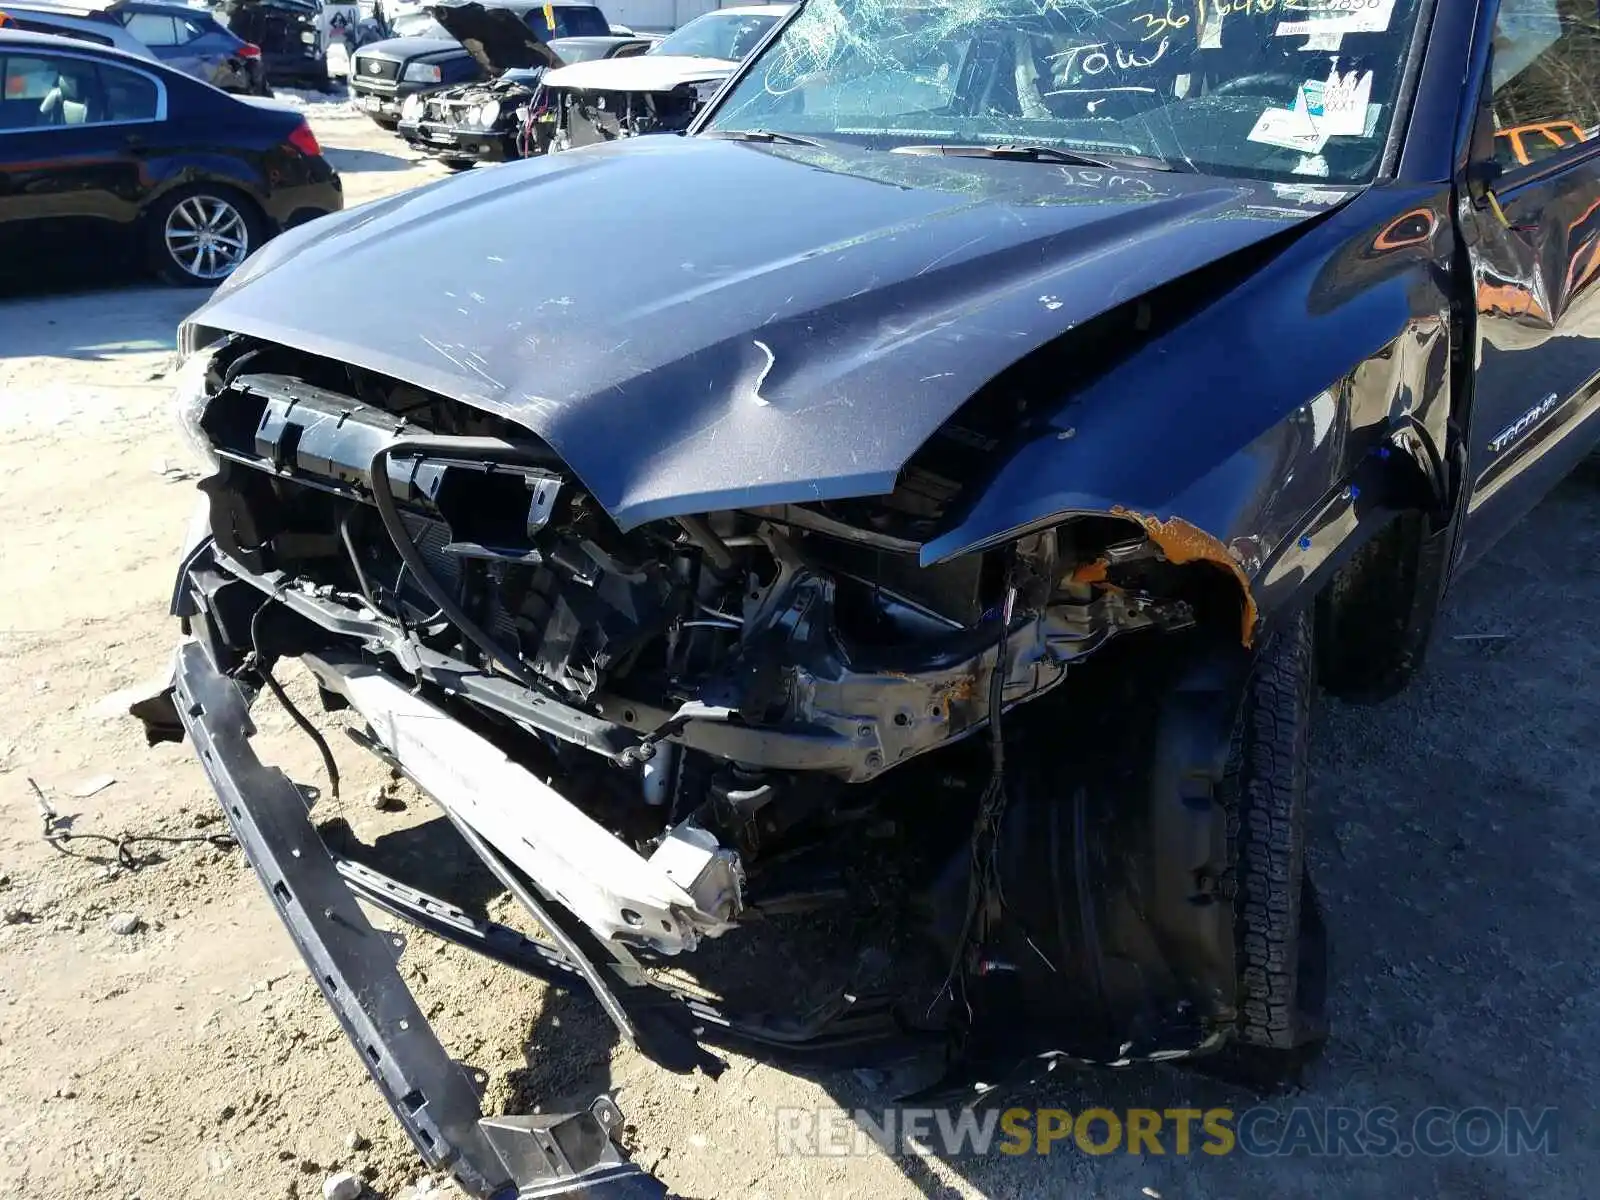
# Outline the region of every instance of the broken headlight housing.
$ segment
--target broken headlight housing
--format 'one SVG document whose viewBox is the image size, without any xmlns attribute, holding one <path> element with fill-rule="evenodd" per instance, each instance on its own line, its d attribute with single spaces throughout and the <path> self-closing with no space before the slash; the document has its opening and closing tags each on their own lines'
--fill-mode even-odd
<svg viewBox="0 0 1600 1200">
<path fill-rule="evenodd" d="M 200 423 L 209 399 L 209 377 L 216 353 L 216 347 L 206 347 L 190 353 L 182 362 L 173 379 L 172 411 L 179 430 L 195 464 L 205 477 L 214 474 L 220 469 L 220 461 L 213 448 L 210 440 Z"/>
<path fill-rule="evenodd" d="M 500 104 L 496 101 L 491 100 L 481 105 L 472 112 L 472 122 L 480 128 L 491 128 L 500 116 Z"/>
<path fill-rule="evenodd" d="M 697 106 L 704 106 L 719 92 L 725 81 L 722 77 L 690 84 L 690 90 L 694 97 Z"/>
<path fill-rule="evenodd" d="M 419 119 L 425 106 L 423 98 L 418 94 L 413 93 L 407 96 L 401 107 L 401 118 L 408 122 L 414 122 Z"/>
</svg>

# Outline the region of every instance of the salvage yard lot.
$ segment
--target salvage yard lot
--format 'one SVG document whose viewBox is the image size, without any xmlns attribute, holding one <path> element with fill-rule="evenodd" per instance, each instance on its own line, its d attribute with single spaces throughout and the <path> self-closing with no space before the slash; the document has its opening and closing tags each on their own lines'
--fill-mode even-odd
<svg viewBox="0 0 1600 1200">
<path fill-rule="evenodd" d="M 1599 1075 L 1600 777 L 1600 470 L 1589 466 L 1562 487 L 1459 585 L 1422 680 L 1403 698 L 1370 710 L 1326 705 L 1316 728 L 1312 853 L 1334 943 L 1333 1042 L 1300 1096 L 1273 1104 L 1397 1109 L 1403 1126 L 1426 1107 L 1559 1109 L 1559 1155 L 1275 1158 L 1086 1156 L 1062 1142 L 1049 1158 L 810 1158 L 777 1154 L 778 1110 L 794 1106 L 882 1107 L 888 1096 L 870 1074 L 808 1080 L 738 1057 L 720 1080 L 675 1078 L 616 1044 L 596 1009 L 413 933 L 401 961 L 423 1007 L 457 1056 L 487 1073 L 490 1105 L 526 1108 L 617 1085 L 636 1158 L 684 1197 L 1024 1196 L 1297 1197 L 1578 1195 L 1595 1146 L 1589 1081 Z M 133 846 L 162 859 L 133 871 L 109 869 L 102 844 L 71 842 L 67 858 L 44 844 L 33 780 L 76 832 L 216 834 L 215 803 L 186 746 L 148 749 L 115 695 L 161 670 L 176 632 L 165 611 L 179 539 L 195 494 L 164 402 L 174 326 L 200 295 L 138 285 L 0 299 L 0 500 L 0 909 L 0 1195 L 31 1197 L 311 1197 L 334 1169 L 366 1173 L 374 1195 L 407 1195 L 422 1169 L 366 1077 L 238 852 L 202 844 Z M 1250 1097 L 1172 1069 L 1070 1077 L 1016 1101 L 1068 1109 L 1249 1107 Z M 444 175 L 342 104 L 313 116 L 354 204 Z M 370 796 L 387 775 L 343 738 L 333 739 L 345 776 L 342 800 L 323 795 L 316 811 L 403 853 L 432 814 L 414 792 L 399 790 L 403 811 L 378 811 Z M 277 706 L 262 702 L 259 749 L 301 781 L 324 786 L 313 751 Z M 140 919 L 134 934 L 112 932 L 120 914 Z M 419 878 L 455 865 L 418 858 Z"/>
</svg>

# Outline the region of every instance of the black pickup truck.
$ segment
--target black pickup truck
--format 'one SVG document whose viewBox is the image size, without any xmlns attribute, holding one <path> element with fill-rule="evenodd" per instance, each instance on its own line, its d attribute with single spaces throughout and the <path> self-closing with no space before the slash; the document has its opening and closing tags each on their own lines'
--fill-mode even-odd
<svg viewBox="0 0 1600 1200">
<path fill-rule="evenodd" d="M 803 0 L 719 88 L 685 130 L 511 162 L 308 223 L 254 253 L 181 329 L 176 410 L 207 476 L 175 591 L 175 686 L 143 711 L 151 737 L 189 736 L 239 841 L 360 1058 L 425 1157 L 476 1199 L 662 1197 L 686 1170 L 658 1154 L 659 1184 L 622 1160 L 617 1106 L 524 1096 L 535 1112 L 484 1117 L 477 1088 L 438 1039 L 357 898 L 499 963 L 589 995 L 617 1033 L 667 1070 L 720 1072 L 725 1049 L 816 1070 L 914 1060 L 942 1074 L 920 1093 L 965 1106 L 1070 1067 L 1179 1060 L 1265 1089 L 1294 1084 L 1329 1035 L 1325 915 L 1311 877 L 1329 818 L 1312 783 L 1315 697 L 1379 701 L 1418 679 L 1447 589 L 1597 446 L 1600 424 L 1600 48 L 1592 0 L 1546 7 L 1448 0 L 1216 6 L 1214 22 L 1153 16 L 1117 1 Z M 412 856 L 326 838 L 303 789 L 256 756 L 248 708 L 281 659 L 298 660 L 318 682 L 329 736 L 342 729 L 435 801 L 427 854 L 463 853 L 513 896 L 540 939 L 487 919 L 454 875 L 427 893 Z M 1567 913 L 1530 864 L 1529 913 Z M 750 1138 L 736 1147 L 758 1179 L 775 1150 Z M 1347 962 L 1349 1003 L 1379 962 Z M 1349 895 L 1327 917 L 1371 919 Z M 1416 939 L 1449 920 L 1417 912 Z"/>
</svg>

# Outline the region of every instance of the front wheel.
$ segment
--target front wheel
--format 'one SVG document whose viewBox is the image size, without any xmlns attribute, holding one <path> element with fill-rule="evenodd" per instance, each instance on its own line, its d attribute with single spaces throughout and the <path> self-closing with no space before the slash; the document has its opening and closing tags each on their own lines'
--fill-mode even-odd
<svg viewBox="0 0 1600 1200">
<path fill-rule="evenodd" d="M 1293 1082 L 1324 1041 L 1325 938 L 1305 862 L 1307 778 L 1314 675 L 1311 619 L 1300 614 L 1254 651 L 1177 633 L 1108 647 L 1078 669 L 1077 687 L 1008 717 L 1008 779 L 998 847 L 975 857 L 973 842 L 957 844 L 940 894 L 967 904 L 974 893 L 987 897 L 978 911 L 990 924 L 982 959 L 1007 969 L 969 977 L 972 1052 L 989 1068 L 1002 1067 L 1027 1028 L 1040 1031 L 1044 1047 L 1093 1063 L 1184 1056 L 1197 1069 L 1268 1091 Z"/>
<path fill-rule="evenodd" d="M 1260 1086 L 1276 1084 L 1294 1076 L 1325 1040 L 1326 945 L 1320 911 L 1305 862 L 1306 799 L 1309 768 L 1309 741 L 1315 685 L 1311 619 L 1301 614 L 1264 646 L 1255 661 L 1233 732 L 1227 769 L 1219 794 L 1228 826 L 1229 866 L 1225 887 L 1233 896 L 1238 1021 L 1234 1040 L 1208 1068 Z"/>
<path fill-rule="evenodd" d="M 438 159 L 447 170 L 459 173 L 473 168 L 476 164 L 476 160 L 470 159 L 448 158 Z"/>
<path fill-rule="evenodd" d="M 152 270 L 165 281 L 180 286 L 215 286 L 227 278 L 264 239 L 263 223 L 252 204 L 232 189 L 200 184 L 174 193 L 157 202 L 147 218 L 147 257 Z"/>
</svg>

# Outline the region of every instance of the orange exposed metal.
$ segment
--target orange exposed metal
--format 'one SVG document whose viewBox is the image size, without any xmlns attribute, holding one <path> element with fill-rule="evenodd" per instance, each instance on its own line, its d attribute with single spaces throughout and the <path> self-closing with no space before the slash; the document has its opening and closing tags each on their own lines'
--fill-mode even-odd
<svg viewBox="0 0 1600 1200">
<path fill-rule="evenodd" d="M 1179 517 L 1165 519 L 1138 513 L 1118 506 L 1111 510 L 1113 514 L 1137 521 L 1170 562 L 1178 566 L 1205 561 L 1230 572 L 1239 583 L 1242 594 L 1241 620 L 1243 645 L 1248 649 L 1253 645 L 1258 614 L 1258 609 L 1251 590 L 1249 577 L 1243 567 L 1220 540 Z"/>
</svg>

